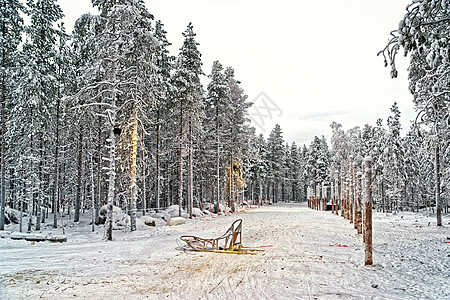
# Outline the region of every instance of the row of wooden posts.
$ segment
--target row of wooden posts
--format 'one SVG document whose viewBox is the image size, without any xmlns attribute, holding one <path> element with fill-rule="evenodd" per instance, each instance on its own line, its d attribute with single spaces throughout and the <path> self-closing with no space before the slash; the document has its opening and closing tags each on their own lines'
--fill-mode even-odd
<svg viewBox="0 0 450 300">
<path fill-rule="evenodd" d="M 365 247 L 365 265 L 373 265 L 372 227 L 372 204 L 371 181 L 371 176 L 372 172 L 371 168 L 372 158 L 366 157 L 362 163 L 362 172 L 357 170 L 359 168 L 351 155 L 349 158 L 349 172 L 340 177 L 335 175 L 335 181 L 331 183 L 331 210 L 333 214 L 339 215 L 339 210 L 341 216 L 352 224 L 359 234 L 362 234 L 363 240 Z M 316 185 L 315 189 L 311 188 L 307 189 L 308 206 L 312 209 L 327 211 L 327 186 L 323 183 Z M 341 182 L 339 185 L 339 178 Z"/>
</svg>

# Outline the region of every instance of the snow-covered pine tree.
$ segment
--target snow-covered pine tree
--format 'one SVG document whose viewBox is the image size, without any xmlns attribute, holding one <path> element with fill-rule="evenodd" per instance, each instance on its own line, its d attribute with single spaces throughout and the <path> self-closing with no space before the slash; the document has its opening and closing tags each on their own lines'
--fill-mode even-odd
<svg viewBox="0 0 450 300">
<path fill-rule="evenodd" d="M 84 85 L 76 95 L 85 99 L 80 108 L 86 108 L 94 106 L 105 111 L 101 115 L 107 120 L 109 135 L 107 140 L 109 152 L 108 202 L 108 209 L 106 229 L 106 238 L 112 241 L 112 211 L 115 198 L 116 182 L 116 135 L 122 134 L 122 140 L 126 145 L 120 146 L 130 152 L 128 164 L 122 161 L 121 167 L 126 169 L 129 176 L 127 189 L 130 193 L 131 201 L 130 213 L 131 217 L 131 229 L 136 230 L 136 171 L 138 118 L 142 118 L 141 124 L 144 124 L 146 112 L 152 104 L 153 98 L 151 79 L 153 71 L 153 55 L 158 45 L 152 34 L 151 21 L 153 17 L 146 9 L 142 1 L 138 0 L 131 1 L 93 1 L 93 5 L 98 5 L 102 15 L 91 18 L 86 22 L 87 38 L 81 49 L 86 49 L 89 53 L 90 62 L 83 65 L 81 69 L 85 75 Z M 126 181 L 121 177 L 121 182 Z"/>
<path fill-rule="evenodd" d="M 121 48 L 123 55 L 121 61 L 122 69 L 120 75 L 124 80 L 120 85 L 122 92 L 121 99 L 123 112 L 128 115 L 128 125 L 123 128 L 129 127 L 128 136 L 125 136 L 124 144 L 131 145 L 126 153 L 125 157 L 129 157 L 131 152 L 130 173 L 130 181 L 129 186 L 131 198 L 130 203 L 131 231 L 136 230 L 137 194 L 137 141 L 139 136 L 138 131 L 145 130 L 142 126 L 148 124 L 147 113 L 155 104 L 155 100 L 153 80 L 151 75 L 156 73 L 154 62 L 161 50 L 158 41 L 154 38 L 151 25 L 153 17 L 146 9 L 143 1 L 132 1 L 124 5 L 115 6 L 115 13 L 111 15 L 112 19 L 116 19 L 115 27 L 120 24 Z M 138 128 L 138 121 L 140 125 Z"/>
<path fill-rule="evenodd" d="M 404 151 L 400 134 L 401 127 L 400 122 L 400 113 L 396 101 L 391 108 L 391 115 L 387 118 L 388 130 L 385 141 L 385 148 L 383 152 L 383 172 L 386 184 L 386 193 L 389 204 L 393 206 L 389 210 L 393 210 L 398 211 L 399 208 L 402 209 L 402 198 L 404 194 L 404 184 L 405 180 L 404 163 Z"/>
<path fill-rule="evenodd" d="M 11 104 L 13 95 L 12 90 L 14 85 L 13 78 L 14 74 L 19 63 L 17 59 L 18 55 L 18 47 L 21 41 L 21 37 L 23 30 L 23 20 L 21 13 L 24 9 L 23 5 L 17 0 L 0 0 L 0 49 L 2 49 L 0 58 L 1 96 L 1 125 L 0 172 L 0 230 L 4 230 L 4 225 L 6 201 L 5 195 L 6 159 L 6 142 L 7 102 Z"/>
<path fill-rule="evenodd" d="M 289 149 L 289 157 L 288 159 L 289 163 L 288 168 L 289 166 L 287 177 L 290 184 L 290 196 L 291 194 L 290 200 L 295 202 L 299 202 L 300 200 L 301 191 L 300 164 L 299 150 L 295 142 L 292 143 Z"/>
<path fill-rule="evenodd" d="M 172 105 L 170 102 L 170 94 L 172 90 L 170 79 L 170 75 L 173 68 L 174 57 L 169 54 L 168 47 L 172 44 L 168 42 L 166 35 L 168 33 L 164 30 L 162 22 L 158 20 L 155 25 L 154 37 L 159 43 L 159 48 L 155 60 L 156 71 L 152 78 L 152 83 L 154 87 L 155 103 L 155 156 L 155 172 L 156 182 L 155 184 L 156 210 L 159 211 L 161 204 L 161 137 L 163 133 L 162 129 L 162 125 L 167 124 L 167 119 L 171 118 L 172 110 Z M 144 204 L 146 201 L 145 192 L 145 188 L 143 188 L 144 196 Z"/>
<path fill-rule="evenodd" d="M 239 82 L 235 77 L 234 69 L 231 67 L 227 67 L 224 72 L 229 92 L 229 96 L 230 104 L 228 114 L 229 112 L 229 128 L 224 128 L 228 134 L 227 139 L 224 144 L 224 149 L 230 159 L 230 165 L 234 165 L 236 161 L 241 167 L 245 157 L 248 153 L 248 142 L 250 133 L 248 125 L 249 120 L 248 117 L 248 109 L 252 104 L 246 102 L 247 96 L 244 91 Z M 236 191 L 236 186 L 233 187 L 233 198 L 232 209 L 234 206 L 234 200 L 242 193 L 245 186 L 242 186 L 240 191 Z M 242 167 L 245 171 L 246 166 Z"/>
<path fill-rule="evenodd" d="M 308 149 L 307 162 L 305 168 L 307 172 L 308 176 L 308 185 L 312 188 L 323 183 L 328 184 L 328 180 L 329 172 L 328 168 L 329 164 L 329 159 L 328 146 L 324 137 L 320 140 L 316 135 Z"/>
<path fill-rule="evenodd" d="M 405 189 L 406 201 L 408 208 L 412 211 L 419 211 L 420 208 L 425 206 L 426 200 L 430 195 L 426 196 L 426 187 L 430 185 L 427 181 L 427 174 L 433 174 L 433 167 L 432 169 L 433 160 L 429 161 L 426 156 L 427 152 L 426 150 L 427 146 L 424 140 L 425 139 L 424 135 L 427 134 L 422 130 L 422 134 L 418 134 L 420 129 L 416 128 L 413 124 L 403 140 L 403 147 L 405 150 L 404 156 L 405 158 L 404 163 L 406 179 L 405 180 Z"/>
<path fill-rule="evenodd" d="M 276 203 L 280 198 L 280 191 L 283 172 L 284 162 L 285 158 L 283 133 L 280 125 L 276 124 L 272 130 L 267 140 L 267 154 L 266 158 L 268 162 L 268 176 L 270 187 L 271 193 L 272 194 L 268 196 L 271 197 L 272 203 Z"/>
<path fill-rule="evenodd" d="M 373 159 L 372 168 L 373 168 L 372 177 L 372 184 L 374 192 L 373 197 L 373 201 L 377 208 L 381 208 L 384 213 L 387 208 L 385 193 L 385 180 L 383 171 L 384 169 L 384 158 L 383 154 L 385 151 L 386 144 L 385 140 L 387 135 L 387 133 L 383 125 L 383 119 L 377 119 L 376 126 L 372 128 L 372 132 L 370 136 L 371 140 L 369 143 L 371 146 L 370 155 Z"/>
<path fill-rule="evenodd" d="M 196 46 L 200 45 L 196 41 L 192 23 L 189 23 L 186 30 L 183 32 L 184 42 L 177 59 L 175 70 L 174 74 L 172 78 L 172 83 L 176 90 L 174 97 L 178 103 L 179 125 L 179 211 L 179 215 L 181 216 L 183 193 L 183 148 L 186 131 L 190 134 L 187 135 L 190 158 L 188 168 L 189 172 L 188 197 L 188 212 L 192 218 L 192 187 L 193 174 L 192 169 L 192 152 L 193 134 L 194 126 L 200 126 L 200 120 L 203 116 L 204 105 L 203 96 L 203 89 L 200 80 L 200 76 L 203 75 L 202 67 L 201 54 Z"/>
<path fill-rule="evenodd" d="M 447 73 L 450 66 L 450 25 L 450 2 L 443 1 L 413 0 L 406 8 L 406 13 L 399 23 L 398 29 L 391 32 L 391 38 L 386 46 L 379 54 L 383 54 L 385 61 L 385 66 L 391 65 L 391 75 L 394 79 L 398 73 L 395 63 L 396 56 L 399 50 L 403 47 L 405 55 L 409 54 L 411 58 L 408 70 L 410 83 L 409 88 L 412 94 L 417 112 L 417 123 L 427 125 L 434 136 L 435 172 L 435 198 L 437 226 L 442 226 L 441 211 L 441 180 L 440 161 L 442 156 L 441 147 L 443 137 L 449 129 L 449 118 L 450 114 L 448 102 L 450 95 L 450 78 Z M 445 145 L 447 151 L 448 141 Z"/>
<path fill-rule="evenodd" d="M 41 215 L 44 198 L 48 192 L 48 182 L 44 176 L 44 171 L 48 168 L 49 161 L 45 157 L 50 151 L 51 140 L 54 129 L 54 115 L 53 111 L 58 94 L 57 72 L 55 63 L 57 54 L 56 43 L 58 32 L 55 25 L 58 20 L 62 18 L 63 14 L 58 4 L 53 0 L 41 0 L 33 1 L 29 0 L 27 4 L 32 25 L 26 27 L 27 40 L 23 47 L 23 56 L 19 76 L 19 84 L 17 88 L 16 102 L 12 107 L 10 125 L 13 133 L 22 133 L 20 142 L 16 144 L 16 151 L 22 155 L 22 168 L 27 181 L 27 191 L 30 201 L 28 205 L 30 217 L 34 207 L 36 214 L 36 230 L 40 230 Z M 29 231 L 32 224 L 29 222 Z"/>
<path fill-rule="evenodd" d="M 60 156 L 61 137 L 60 133 L 61 129 L 61 116 L 65 115 L 67 106 L 65 102 L 65 98 L 70 93 L 73 86 L 72 82 L 74 81 L 73 62 L 73 56 L 67 43 L 69 38 L 65 32 L 64 24 L 62 22 L 58 28 L 58 43 L 56 59 L 56 70 L 58 82 L 60 82 L 58 89 L 58 93 L 56 97 L 55 109 L 55 118 L 54 149 L 54 174 L 51 207 L 52 205 L 53 219 L 53 227 L 57 228 L 58 221 L 57 214 L 60 208 L 60 189 L 59 187 L 60 183 L 59 179 L 60 173 L 59 171 L 60 167 Z"/>
<path fill-rule="evenodd" d="M 251 176 L 254 177 L 255 186 L 254 190 L 256 190 L 258 201 L 260 205 L 263 205 L 265 199 L 267 199 L 267 195 L 265 192 L 267 189 L 267 181 L 268 163 L 266 159 L 267 157 L 267 153 L 266 142 L 263 135 L 259 134 L 255 139 L 252 146 L 255 150 L 256 154 L 255 156 L 256 162 L 252 165 L 251 172 Z"/>
<path fill-rule="evenodd" d="M 215 153 L 213 160 L 215 165 L 215 201 L 215 212 L 218 212 L 221 194 L 221 167 L 223 160 L 221 161 L 221 153 L 221 149 L 223 149 L 223 144 L 226 137 L 224 131 L 230 127 L 231 103 L 230 92 L 225 75 L 223 72 L 223 67 L 219 61 L 214 61 L 212 67 L 211 74 L 207 76 L 210 80 L 207 87 L 206 108 L 205 112 L 208 119 L 215 121 L 205 123 L 205 130 L 209 139 L 208 143 L 211 147 L 208 152 L 212 152 Z"/>
<path fill-rule="evenodd" d="M 332 128 L 331 147 L 330 156 L 331 154 L 331 159 L 330 172 L 339 178 L 348 172 L 348 164 L 346 164 L 347 158 L 350 155 L 349 140 L 340 123 L 333 122 L 330 126 Z"/>
</svg>

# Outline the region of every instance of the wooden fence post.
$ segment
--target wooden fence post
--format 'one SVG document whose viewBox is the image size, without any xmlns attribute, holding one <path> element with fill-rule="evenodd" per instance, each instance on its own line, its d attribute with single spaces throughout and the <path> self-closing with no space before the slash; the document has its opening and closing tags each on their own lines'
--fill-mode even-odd
<svg viewBox="0 0 450 300">
<path fill-rule="evenodd" d="M 341 198 L 339 195 L 339 183 L 338 185 L 339 177 L 339 173 L 338 171 L 334 171 L 336 172 L 335 183 L 335 203 L 335 211 L 336 215 L 338 215 L 338 211 L 339 207 L 338 203 Z"/>
<path fill-rule="evenodd" d="M 331 182 L 331 190 L 330 188 L 331 193 L 330 197 L 331 199 L 331 203 L 332 209 L 331 207 L 332 213 L 333 215 L 334 213 L 335 201 L 335 197 L 334 182 Z"/>
<path fill-rule="evenodd" d="M 349 204 L 349 216 L 350 224 L 352 224 L 354 220 L 353 221 L 354 199 L 354 189 L 353 170 L 353 157 L 351 154 L 349 157 L 349 182 L 349 198 L 348 196 Z"/>
<path fill-rule="evenodd" d="M 371 181 L 371 175 L 372 171 L 371 168 L 372 158 L 367 156 L 364 160 L 365 167 L 364 168 L 364 181 L 365 217 L 364 227 L 365 233 L 365 265 L 370 267 L 373 263 L 373 257 L 372 252 L 373 248 L 372 243 L 372 204 Z"/>
<path fill-rule="evenodd" d="M 320 187 L 318 183 L 316 185 L 316 198 L 315 196 L 316 204 L 316 210 L 320 210 L 320 200 L 321 196 L 320 191 Z"/>
<path fill-rule="evenodd" d="M 362 193 L 361 192 L 362 188 L 362 184 L 361 180 L 362 176 L 362 172 L 358 171 L 356 174 L 357 175 L 356 179 L 357 187 L 357 200 L 356 198 L 358 208 L 356 216 L 357 220 L 357 225 L 358 234 L 361 234 L 363 225 L 362 222 L 362 204 L 361 197 Z"/>
</svg>

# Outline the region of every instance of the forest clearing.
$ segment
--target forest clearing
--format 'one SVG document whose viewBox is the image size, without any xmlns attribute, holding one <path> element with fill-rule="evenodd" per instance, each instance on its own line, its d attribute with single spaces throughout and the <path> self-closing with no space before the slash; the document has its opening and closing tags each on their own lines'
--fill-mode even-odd
<svg viewBox="0 0 450 300">
<path fill-rule="evenodd" d="M 347 220 L 328 211 L 310 210 L 305 203 L 280 203 L 225 216 L 188 219 L 186 224 L 175 226 L 158 225 L 153 227 L 139 225 L 138 231 L 130 232 L 115 231 L 115 241 L 105 243 L 103 225 L 92 232 L 88 216 L 84 214 L 78 224 L 68 223 L 68 241 L 64 243 L 36 242 L 0 238 L 0 299 L 60 299 L 73 298 L 106 299 L 336 299 L 448 299 L 450 295 L 450 221 L 448 214 L 443 217 L 444 226 L 434 226 L 435 217 L 432 211 L 388 213 L 374 212 L 373 236 L 374 266 L 364 267 L 364 250 L 361 237 Z M 177 241 L 181 235 L 191 234 L 206 237 L 219 237 L 237 218 L 243 219 L 242 244 L 249 247 L 263 247 L 264 251 L 255 255 L 248 255 L 179 251 Z M 60 234 L 48 224 L 43 230 Z"/>
</svg>

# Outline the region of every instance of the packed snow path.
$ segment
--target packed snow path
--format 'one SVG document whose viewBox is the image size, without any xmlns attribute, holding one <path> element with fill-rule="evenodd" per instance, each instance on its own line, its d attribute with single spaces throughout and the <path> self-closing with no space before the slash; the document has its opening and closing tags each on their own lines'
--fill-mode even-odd
<svg viewBox="0 0 450 300">
<path fill-rule="evenodd" d="M 450 246 L 447 242 L 450 236 L 448 215 L 444 218 L 445 226 L 440 228 L 428 223 L 434 219 L 423 214 L 402 213 L 397 216 L 374 213 L 374 267 L 363 267 L 364 251 L 361 237 L 346 220 L 329 212 L 309 210 L 304 204 L 281 204 L 250 210 L 243 213 L 202 220 L 188 220 L 188 224 L 177 226 L 161 226 L 131 233 L 114 232 L 115 242 L 102 241 L 103 229 L 96 233 L 89 232 L 90 227 L 81 223 L 76 227 L 68 228 L 68 242 L 57 244 L 47 242 L 33 243 L 0 238 L 0 299 L 56 299 L 73 298 L 106 299 L 349 299 L 450 299 Z M 265 252 L 255 255 L 243 255 L 196 252 L 181 252 L 177 250 L 177 238 L 185 233 L 205 237 L 219 237 L 236 218 L 243 218 L 243 246 L 273 246 L 265 248 Z"/>
</svg>

